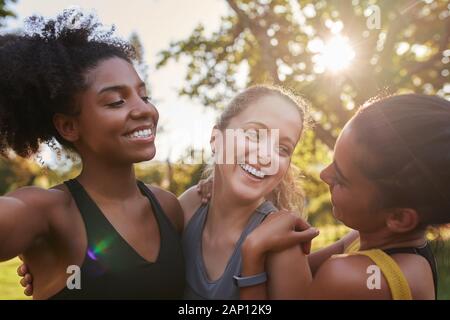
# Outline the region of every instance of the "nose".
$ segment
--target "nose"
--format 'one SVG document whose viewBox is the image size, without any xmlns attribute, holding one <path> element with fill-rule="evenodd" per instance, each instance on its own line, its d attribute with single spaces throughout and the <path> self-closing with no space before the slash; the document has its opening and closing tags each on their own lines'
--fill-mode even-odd
<svg viewBox="0 0 450 320">
<path fill-rule="evenodd" d="M 258 153 L 258 162 L 263 166 L 267 166 L 271 164 L 272 160 L 272 154 L 275 154 L 270 151 L 270 147 L 265 150 L 266 148 L 260 149 L 262 148 L 259 148 Z"/>
<path fill-rule="evenodd" d="M 331 176 L 332 165 L 331 164 L 329 165 L 321 171 L 320 176 L 321 180 L 323 181 L 330 186 L 332 185 L 332 181 Z"/>
<path fill-rule="evenodd" d="M 147 102 L 143 101 L 141 97 L 139 95 L 138 98 L 132 108 L 130 115 L 133 119 L 151 118 L 155 124 L 157 123 L 159 118 L 159 114 L 156 108 L 151 102 Z"/>
</svg>

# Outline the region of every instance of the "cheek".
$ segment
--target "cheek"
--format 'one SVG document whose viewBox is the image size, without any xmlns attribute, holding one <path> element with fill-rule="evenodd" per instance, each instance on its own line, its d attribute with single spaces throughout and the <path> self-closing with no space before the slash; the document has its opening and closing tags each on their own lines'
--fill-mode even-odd
<svg viewBox="0 0 450 320">
<path fill-rule="evenodd" d="M 99 106 L 90 108 L 94 111 L 87 113 L 87 112 L 83 115 L 82 120 L 83 128 L 86 132 L 88 131 L 92 132 L 93 131 L 102 132 L 109 131 L 116 126 L 118 121 L 122 118 L 121 112 L 117 110 L 114 113 L 114 110 L 101 110 Z"/>
<path fill-rule="evenodd" d="M 358 207 L 358 201 L 356 197 L 352 195 L 350 191 L 344 187 L 336 185 L 333 188 L 332 196 L 333 204 L 338 207 Z"/>
<path fill-rule="evenodd" d="M 277 164 L 278 166 L 278 168 L 275 174 L 272 176 L 273 180 L 276 180 L 273 183 L 277 184 L 281 182 L 284 177 L 287 173 L 289 169 L 290 163 L 290 159 L 286 157 L 282 157 L 280 156 Z"/>
</svg>

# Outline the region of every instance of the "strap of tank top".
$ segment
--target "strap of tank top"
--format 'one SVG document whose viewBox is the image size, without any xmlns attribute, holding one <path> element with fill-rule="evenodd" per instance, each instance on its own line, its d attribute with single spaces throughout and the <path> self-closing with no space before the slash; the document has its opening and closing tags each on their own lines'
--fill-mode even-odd
<svg viewBox="0 0 450 320">
<path fill-rule="evenodd" d="M 413 247 L 395 248 L 383 249 L 384 252 L 389 255 L 401 253 L 412 254 L 417 254 L 423 256 L 427 260 L 430 265 L 432 271 L 435 293 L 435 297 L 437 297 L 438 282 L 437 265 L 433 254 L 430 247 L 429 242 L 428 242 L 422 247 Z M 353 253 L 358 251 L 360 246 L 360 241 L 358 237 L 346 248 L 345 253 Z"/>
<path fill-rule="evenodd" d="M 373 250 L 359 251 L 350 253 L 350 255 L 362 255 L 366 256 L 372 260 L 380 269 L 384 276 L 388 284 L 393 300 L 412 300 L 412 296 L 410 288 L 408 283 L 403 273 L 394 259 L 393 259 L 387 254 L 381 250 L 377 249 L 371 249 Z"/>
<path fill-rule="evenodd" d="M 169 226 L 174 229 L 177 233 L 178 234 L 177 230 L 173 223 L 166 214 L 164 210 L 160 204 L 158 200 L 152 191 L 147 186 L 144 182 L 143 182 L 139 180 L 137 182 L 139 187 L 145 194 L 150 201 L 154 210 L 154 213 L 159 221 L 163 221 Z"/>
<path fill-rule="evenodd" d="M 431 250 L 429 242 L 427 242 L 424 246 L 420 247 L 414 247 L 394 248 L 384 249 L 383 251 L 388 255 L 404 253 L 405 254 L 414 254 L 419 255 L 426 259 L 428 262 L 432 271 L 434 285 L 435 293 L 435 297 L 437 298 L 438 281 L 437 264 L 434 256 Z"/>
<path fill-rule="evenodd" d="M 110 225 L 106 223 L 105 218 L 96 204 L 91 198 L 81 184 L 75 179 L 72 179 L 64 182 L 68 188 L 72 195 L 77 205 L 85 225 L 86 230 L 89 243 L 92 243 L 93 237 L 91 236 L 100 234 L 102 229 L 106 232 L 110 231 Z"/>
</svg>

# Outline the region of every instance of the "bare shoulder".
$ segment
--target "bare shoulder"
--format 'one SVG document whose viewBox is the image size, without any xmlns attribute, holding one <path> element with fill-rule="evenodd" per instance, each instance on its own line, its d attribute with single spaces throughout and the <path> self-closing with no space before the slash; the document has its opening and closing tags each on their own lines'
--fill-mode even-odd
<svg viewBox="0 0 450 320">
<path fill-rule="evenodd" d="M 175 195 L 170 192 L 158 187 L 149 184 L 145 184 L 152 192 L 156 197 L 164 211 L 167 215 L 179 233 L 182 233 L 184 224 L 183 219 L 183 211 L 181 207 L 180 203 Z"/>
<path fill-rule="evenodd" d="M 188 189 L 182 194 L 180 195 L 179 200 L 183 210 L 184 214 L 184 226 L 186 227 L 192 217 L 197 210 L 202 204 L 202 200 L 200 195 L 197 190 L 197 185 L 194 185 Z"/>
<path fill-rule="evenodd" d="M 56 186 L 50 189 L 46 189 L 34 186 L 27 186 L 18 189 L 7 194 L 6 196 L 9 197 L 15 198 L 23 202 L 25 205 L 36 209 L 35 211 L 46 213 L 54 212 L 58 208 L 70 205 L 71 197 L 69 193 L 63 190 L 60 186 Z"/>
<path fill-rule="evenodd" d="M 315 275 L 308 294 L 308 298 L 313 299 L 334 299 L 357 300 L 374 300 L 378 299 L 387 300 L 391 298 L 390 290 L 386 281 L 382 274 L 376 275 L 371 267 L 375 264 L 367 256 L 353 255 L 337 255 L 330 258 L 322 264 Z M 379 278 L 379 286 L 375 283 L 374 287 L 374 276 Z"/>
<path fill-rule="evenodd" d="M 397 263 L 402 271 L 410 287 L 413 298 L 420 300 L 435 299 L 435 294 L 433 276 L 430 265 L 424 257 L 414 254 L 401 254 L 395 254 L 391 256 Z"/>
</svg>

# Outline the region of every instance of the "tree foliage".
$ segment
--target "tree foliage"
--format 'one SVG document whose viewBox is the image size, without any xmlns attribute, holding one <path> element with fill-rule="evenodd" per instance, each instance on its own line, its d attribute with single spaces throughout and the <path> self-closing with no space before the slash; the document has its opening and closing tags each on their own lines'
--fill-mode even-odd
<svg viewBox="0 0 450 320">
<path fill-rule="evenodd" d="M 448 0 L 427 1 L 355 0 L 351 1 L 333 0 L 324 1 L 290 0 L 225 0 L 230 8 L 228 14 L 221 19 L 220 29 L 208 34 L 202 25 L 197 26 L 188 38 L 171 43 L 170 47 L 161 53 L 158 67 L 162 67 L 172 60 L 188 61 L 185 85 L 181 88 L 179 93 L 200 101 L 206 106 L 220 109 L 237 91 L 249 85 L 263 83 L 272 83 L 286 87 L 310 100 L 312 104 L 311 115 L 315 122 L 313 131 L 307 134 L 299 146 L 293 159 L 304 170 L 306 178 L 305 188 L 314 212 L 329 211 L 329 206 L 323 206 L 323 201 L 314 204 L 314 200 L 323 198 L 327 191 L 318 181 L 318 171 L 330 158 L 330 151 L 342 126 L 348 121 L 359 105 L 381 92 L 395 93 L 413 91 L 450 97 L 449 65 L 450 55 L 450 15 Z M 324 53 L 319 50 L 337 37 L 346 38 L 355 55 L 348 68 L 336 73 L 318 64 Z M 326 52 L 329 59 L 340 52 Z"/>
</svg>

